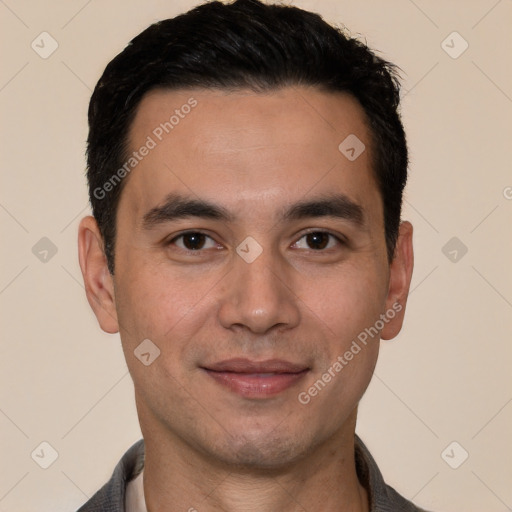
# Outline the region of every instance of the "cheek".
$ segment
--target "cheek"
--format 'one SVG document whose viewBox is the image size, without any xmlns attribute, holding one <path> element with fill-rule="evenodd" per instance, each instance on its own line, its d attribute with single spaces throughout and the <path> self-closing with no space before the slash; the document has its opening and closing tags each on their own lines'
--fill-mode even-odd
<svg viewBox="0 0 512 512">
<path fill-rule="evenodd" d="M 324 419 L 321 428 L 328 431 L 345 422 L 363 395 L 371 379 L 377 360 L 379 349 L 379 336 L 371 329 L 381 314 L 385 298 L 381 285 L 375 282 L 376 277 L 374 273 L 364 279 L 357 271 L 351 277 L 345 274 L 344 279 L 324 283 L 310 299 L 308 306 L 315 314 L 312 318 L 319 317 L 314 321 L 324 331 L 317 352 L 317 364 L 311 377 L 297 398 L 299 403 L 310 409 L 312 415 Z M 327 420 L 322 412 L 327 410 L 332 412 Z"/>
<path fill-rule="evenodd" d="M 180 346 L 186 343 L 200 327 L 211 312 L 210 296 L 214 289 L 218 276 L 205 277 L 199 280 L 193 279 L 183 271 L 165 269 L 161 266 L 148 266 L 141 265 L 132 267 L 138 270 L 118 275 L 116 287 L 116 304 L 120 326 L 120 332 L 125 346 L 133 350 L 143 339 L 150 339 L 163 351 L 168 352 L 172 350 L 175 353 L 180 350 Z M 171 347 L 168 342 L 169 338 L 174 340 Z"/>
<path fill-rule="evenodd" d="M 305 305 L 314 313 L 318 320 L 324 327 L 330 339 L 336 340 L 334 344 L 337 351 L 341 350 L 363 331 L 375 324 L 384 307 L 387 293 L 386 284 L 386 275 L 377 265 L 370 264 L 363 266 L 346 266 L 331 274 L 327 277 L 310 283 L 303 295 Z"/>
</svg>

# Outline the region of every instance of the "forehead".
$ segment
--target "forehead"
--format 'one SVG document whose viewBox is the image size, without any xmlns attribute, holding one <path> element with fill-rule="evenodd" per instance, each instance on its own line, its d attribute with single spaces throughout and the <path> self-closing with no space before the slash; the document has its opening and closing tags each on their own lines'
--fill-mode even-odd
<svg viewBox="0 0 512 512">
<path fill-rule="evenodd" d="M 160 203 L 167 194 L 176 191 L 211 200 L 220 200 L 236 209 L 251 203 L 260 207 L 264 204 L 272 205 L 287 198 L 296 199 L 311 192 L 326 193 L 336 187 L 359 203 L 379 200 L 371 170 L 371 151 L 370 136 L 363 109 L 353 97 L 345 94 L 326 93 L 313 88 L 290 87 L 263 94 L 250 91 L 198 90 L 155 90 L 146 95 L 140 103 L 129 133 L 129 152 L 138 152 L 140 159 L 130 173 L 121 199 L 139 212 Z"/>
</svg>

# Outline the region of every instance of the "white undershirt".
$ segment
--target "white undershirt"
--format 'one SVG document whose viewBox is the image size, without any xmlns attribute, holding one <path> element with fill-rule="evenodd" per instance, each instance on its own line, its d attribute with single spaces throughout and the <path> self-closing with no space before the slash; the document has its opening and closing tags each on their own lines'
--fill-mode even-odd
<svg viewBox="0 0 512 512">
<path fill-rule="evenodd" d="M 143 480 L 143 471 L 135 478 L 127 484 L 125 500 L 125 508 L 126 512 L 147 512 L 144 495 Z"/>
</svg>

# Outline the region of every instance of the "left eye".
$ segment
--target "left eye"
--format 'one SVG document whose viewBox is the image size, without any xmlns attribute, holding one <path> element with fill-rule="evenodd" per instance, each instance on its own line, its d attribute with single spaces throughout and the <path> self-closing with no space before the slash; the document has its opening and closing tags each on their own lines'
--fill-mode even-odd
<svg viewBox="0 0 512 512">
<path fill-rule="evenodd" d="M 320 251 L 321 250 L 333 248 L 337 245 L 342 243 L 340 239 L 331 234 L 327 232 L 317 231 L 319 232 L 311 232 L 306 234 L 299 239 L 293 246 L 300 249 L 307 249 Z"/>
<path fill-rule="evenodd" d="M 174 244 L 180 248 L 184 250 L 191 251 L 198 251 L 203 249 L 207 249 L 211 248 L 216 247 L 216 243 L 212 238 L 208 236 L 203 233 L 197 232 L 187 232 L 189 233 L 184 233 L 174 238 L 170 243 Z"/>
</svg>

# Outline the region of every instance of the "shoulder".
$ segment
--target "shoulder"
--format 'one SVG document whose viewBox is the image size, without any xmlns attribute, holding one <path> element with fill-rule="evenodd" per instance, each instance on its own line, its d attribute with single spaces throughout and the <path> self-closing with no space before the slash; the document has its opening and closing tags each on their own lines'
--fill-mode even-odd
<svg viewBox="0 0 512 512">
<path fill-rule="evenodd" d="M 380 471 L 375 461 L 367 448 L 357 435 L 355 441 L 356 463 L 358 476 L 361 483 L 367 490 L 370 500 L 370 512 L 428 512 L 414 505 L 414 504 L 402 496 L 393 488 L 386 484 Z"/>
<path fill-rule="evenodd" d="M 127 483 L 138 475 L 143 468 L 144 460 L 144 441 L 141 439 L 130 448 L 123 456 L 115 468 L 110 480 L 98 491 L 82 506 L 76 512 L 125 512 L 124 504 L 126 488 Z"/>
</svg>

